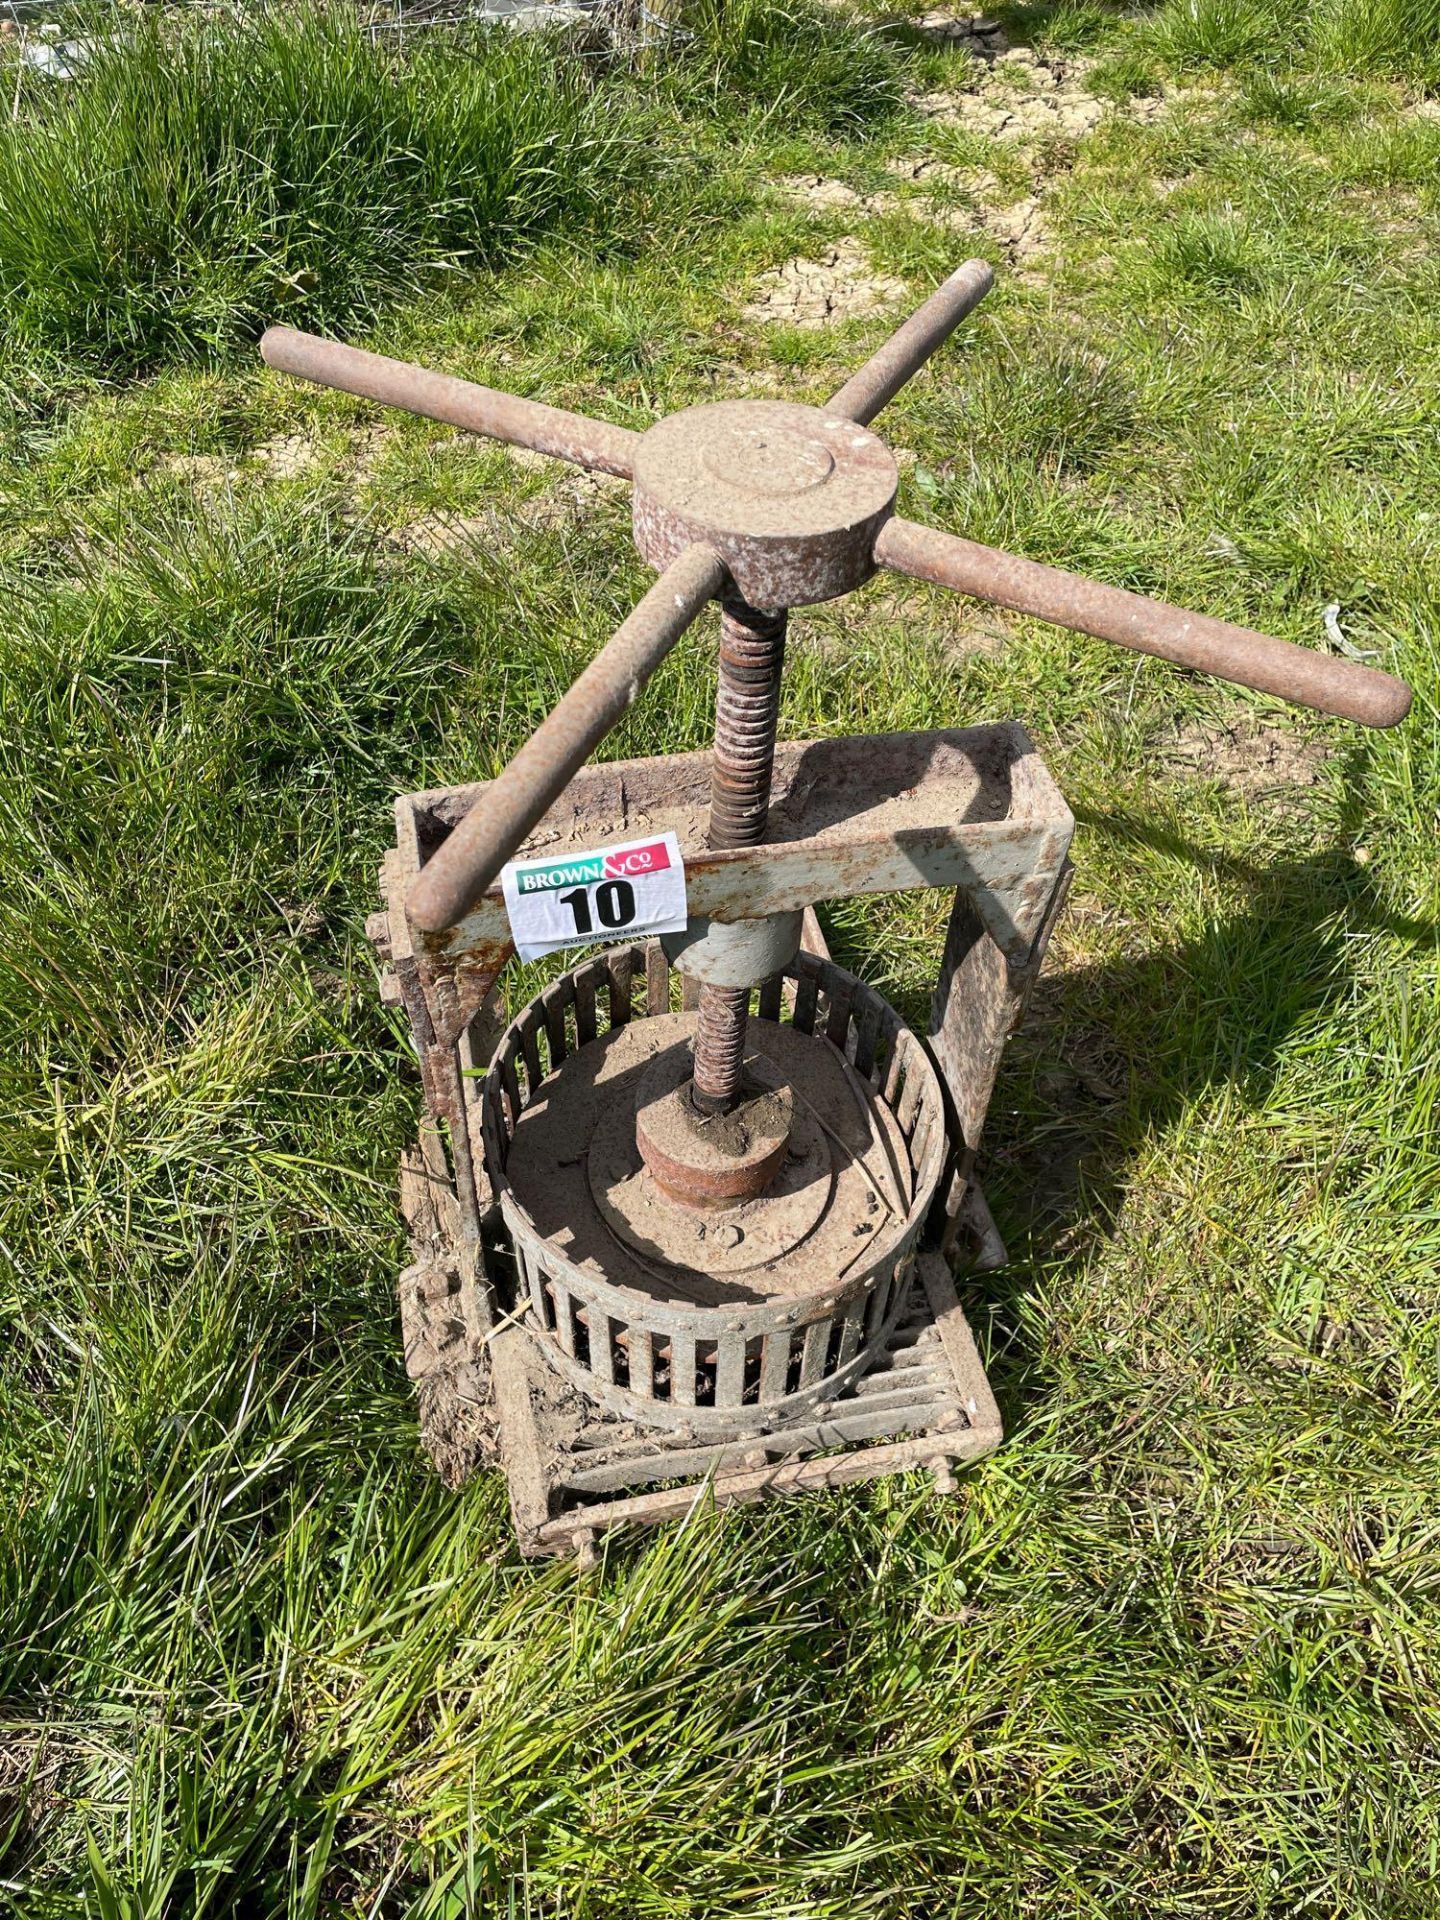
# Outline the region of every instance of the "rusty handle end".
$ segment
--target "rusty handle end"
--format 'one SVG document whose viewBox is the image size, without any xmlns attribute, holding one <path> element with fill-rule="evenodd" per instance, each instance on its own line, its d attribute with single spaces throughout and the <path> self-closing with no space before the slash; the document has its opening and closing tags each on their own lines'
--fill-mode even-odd
<svg viewBox="0 0 1440 1920">
<path fill-rule="evenodd" d="M 261 356 L 267 365 L 285 370 L 288 342 L 306 337 L 296 330 L 282 325 L 272 325 L 262 334 L 259 344 Z"/>
<path fill-rule="evenodd" d="M 412 926 L 424 933 L 439 933 L 457 923 L 483 893 L 606 734 L 614 726 L 709 599 L 720 591 L 728 576 L 721 560 L 705 546 L 687 548 L 666 568 L 625 621 L 422 870 L 406 896 L 406 915 Z"/>
<path fill-rule="evenodd" d="M 964 262 L 881 347 L 826 404 L 824 411 L 866 426 L 921 367 L 994 286 L 994 273 L 986 261 L 976 258 Z"/>
<path fill-rule="evenodd" d="M 260 352 L 267 365 L 286 373 L 512 444 L 516 444 L 599 471 L 629 478 L 640 435 L 632 430 L 576 414 L 286 327 L 273 325 L 261 337 Z"/>
<path fill-rule="evenodd" d="M 896 517 L 884 526 L 874 547 L 877 565 L 942 586 L 1371 727 L 1393 727 L 1406 717 L 1413 699 L 1410 687 L 1391 675 L 1016 556 Z"/>
</svg>

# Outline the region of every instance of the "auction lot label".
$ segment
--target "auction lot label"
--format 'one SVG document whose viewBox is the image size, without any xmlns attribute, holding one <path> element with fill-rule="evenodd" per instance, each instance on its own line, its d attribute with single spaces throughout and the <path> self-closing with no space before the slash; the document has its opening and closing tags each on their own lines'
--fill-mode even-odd
<svg viewBox="0 0 1440 1920">
<path fill-rule="evenodd" d="M 513 938 L 521 960 L 531 960 L 563 948 L 684 929 L 687 920 L 684 870 L 676 834 L 668 834 L 555 858 L 540 857 L 508 864 L 502 871 L 502 885 Z"/>
</svg>

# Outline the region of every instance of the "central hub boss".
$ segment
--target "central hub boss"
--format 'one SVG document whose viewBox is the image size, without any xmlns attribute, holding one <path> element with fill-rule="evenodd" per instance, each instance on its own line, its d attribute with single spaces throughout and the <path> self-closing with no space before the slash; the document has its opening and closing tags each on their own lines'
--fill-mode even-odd
<svg viewBox="0 0 1440 1920">
<path fill-rule="evenodd" d="M 634 459 L 634 539 L 643 558 L 661 570 L 691 545 L 705 544 L 722 559 L 741 596 L 754 608 L 792 607 L 824 601 L 850 592 L 873 575 L 875 536 L 894 510 L 898 468 L 889 447 L 864 427 L 812 407 L 787 402 L 738 400 L 691 407 L 661 420 L 640 437 Z"/>
</svg>

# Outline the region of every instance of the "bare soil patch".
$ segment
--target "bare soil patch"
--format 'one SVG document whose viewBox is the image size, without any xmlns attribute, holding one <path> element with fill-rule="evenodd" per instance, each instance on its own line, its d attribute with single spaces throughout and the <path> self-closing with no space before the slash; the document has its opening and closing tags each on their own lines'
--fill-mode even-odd
<svg viewBox="0 0 1440 1920">
<path fill-rule="evenodd" d="M 931 43 L 959 46 L 983 62 L 990 63 L 1007 50 L 1008 42 L 999 22 L 983 14 L 956 14 L 942 8 L 929 11 L 916 24 L 916 32 Z"/>
<path fill-rule="evenodd" d="M 1076 61 L 1048 61 L 1024 48 L 1014 48 L 1002 54 L 979 73 L 973 90 L 932 92 L 916 96 L 912 103 L 928 118 L 959 125 L 979 136 L 1029 146 L 1054 137 L 1080 139 L 1099 123 L 1107 105 L 1085 86 L 1086 64 Z"/>
<path fill-rule="evenodd" d="M 1331 751 L 1323 740 L 1290 727 L 1245 724 L 1221 725 L 1189 721 L 1177 726 L 1171 738 L 1159 749 L 1163 763 L 1178 773 L 1212 778 L 1246 799 L 1300 792 L 1317 784 Z"/>
<path fill-rule="evenodd" d="M 282 480 L 298 477 L 313 464 L 315 457 L 314 443 L 304 433 L 291 433 L 278 436 L 255 447 L 253 457 L 264 464 L 267 477 Z"/>
<path fill-rule="evenodd" d="M 816 259 L 793 259 L 759 277 L 754 297 L 744 310 L 744 318 L 810 329 L 821 328 L 832 322 L 879 313 L 909 297 L 904 281 L 874 269 L 862 243 L 851 235 L 821 249 Z"/>
<path fill-rule="evenodd" d="M 995 204 L 984 197 L 999 190 L 995 176 L 986 170 L 957 168 L 922 159 L 904 159 L 890 163 L 890 170 L 900 178 L 922 185 L 928 182 L 961 188 L 967 196 L 966 205 L 936 205 L 919 196 L 907 196 L 885 190 L 865 194 L 843 182 L 820 175 L 789 176 L 776 183 L 787 195 L 817 214 L 837 209 L 870 217 L 901 213 L 958 234 L 989 235 L 1003 246 L 1013 262 L 1023 265 L 1045 249 L 1047 230 L 1038 192 L 1010 204 Z"/>
</svg>

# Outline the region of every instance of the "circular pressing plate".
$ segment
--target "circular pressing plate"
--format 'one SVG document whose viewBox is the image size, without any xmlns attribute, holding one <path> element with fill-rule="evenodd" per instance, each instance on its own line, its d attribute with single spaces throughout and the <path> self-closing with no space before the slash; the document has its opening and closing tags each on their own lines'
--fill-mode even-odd
<svg viewBox="0 0 1440 1920">
<path fill-rule="evenodd" d="M 813 408 L 787 402 L 732 400 L 692 407 L 668 416 L 643 433 L 633 471 L 634 537 L 641 555 L 659 569 L 692 544 L 706 544 L 723 559 L 740 594 L 754 607 L 777 608 L 816 603 L 848 593 L 872 575 L 875 537 L 893 510 L 898 480 L 895 459 L 885 444 L 865 428 Z"/>
<path fill-rule="evenodd" d="M 702 1264 L 714 1272 L 739 1273 L 780 1262 L 811 1235 L 832 1202 L 835 1188 L 834 1157 L 829 1141 L 803 1096 L 797 1100 L 793 1100 L 788 1132 L 776 1166 L 762 1194 L 717 1207 L 698 1208 L 669 1193 L 655 1175 L 653 1143 L 620 1128 L 596 1129 L 587 1162 L 591 1195 L 607 1227 L 642 1258 L 684 1268 Z M 657 1089 L 687 1082 L 691 1067 L 688 1047 L 669 1047 L 654 1058 L 641 1079 L 637 1099 L 639 1111 L 654 1123 Z M 781 1085 L 778 1067 L 750 1052 L 750 1073 L 757 1082 Z M 801 1078 L 816 1086 L 810 1061 L 793 1063 Z"/>
</svg>

